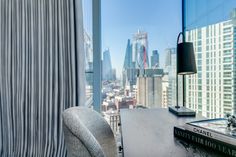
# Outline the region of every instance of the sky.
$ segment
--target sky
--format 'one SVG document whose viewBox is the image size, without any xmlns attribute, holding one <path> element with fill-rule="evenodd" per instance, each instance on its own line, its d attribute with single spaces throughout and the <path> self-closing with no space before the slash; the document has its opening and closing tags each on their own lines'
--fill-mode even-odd
<svg viewBox="0 0 236 157">
<path fill-rule="evenodd" d="M 165 55 L 164 50 L 169 47 L 176 47 L 176 39 L 180 31 L 181 33 L 181 0 L 101 0 L 101 7 L 102 41 L 102 51 L 109 48 L 111 56 L 112 66 L 114 68 L 117 70 L 117 77 L 120 77 L 122 69 L 124 62 L 125 53 L 128 39 L 132 39 L 133 34 L 139 30 L 144 31 L 148 33 L 149 51 L 148 50 L 149 58 L 153 50 L 158 50 L 160 57 L 160 63 L 163 68 L 165 60 Z"/>
</svg>

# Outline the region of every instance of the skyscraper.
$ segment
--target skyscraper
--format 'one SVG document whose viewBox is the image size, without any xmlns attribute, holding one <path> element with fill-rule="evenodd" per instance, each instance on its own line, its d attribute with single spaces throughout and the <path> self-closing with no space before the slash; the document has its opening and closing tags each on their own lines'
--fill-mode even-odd
<svg viewBox="0 0 236 157">
<path fill-rule="evenodd" d="M 197 75 L 186 76 L 186 103 L 187 107 L 197 110 L 201 114 L 209 118 L 222 117 L 227 113 L 236 114 L 236 77 L 235 79 L 236 73 L 236 58 L 234 57 L 236 53 L 236 9 L 231 15 L 231 19 L 221 22 L 214 24 L 191 30 L 186 33 L 187 40 L 193 42 L 195 47 L 195 54 L 197 66 Z"/>
<path fill-rule="evenodd" d="M 165 73 L 162 77 L 162 106 L 163 108 L 167 108 L 168 106 L 168 90 L 169 84 L 168 75 L 166 74 Z"/>
<path fill-rule="evenodd" d="M 168 73 L 168 94 L 167 92 L 168 96 L 167 101 L 168 106 L 176 105 L 176 49 L 174 48 L 168 48 L 165 50 L 166 56 L 165 70 L 164 71 Z"/>
<path fill-rule="evenodd" d="M 148 41 L 147 34 L 146 32 L 142 32 L 138 30 L 138 32 L 133 35 L 132 45 L 129 39 L 128 41 L 125 55 L 125 56 L 122 74 L 123 80 L 123 86 L 126 87 L 126 86 L 130 87 L 130 91 L 132 91 L 132 86 L 135 85 L 136 85 L 137 79 L 137 74 L 143 74 L 145 69 L 149 68 L 148 48 Z"/>
<path fill-rule="evenodd" d="M 165 49 L 165 54 L 166 56 L 165 61 L 165 65 L 164 69 L 167 73 L 168 72 L 170 67 L 173 67 L 174 69 L 173 65 L 176 65 L 176 59 L 172 58 L 174 57 L 172 56 L 176 54 L 176 48 L 169 48 Z"/>
<path fill-rule="evenodd" d="M 130 39 L 128 39 L 127 44 L 125 55 L 124 64 L 123 65 L 123 69 L 135 68 L 134 67 L 134 65 L 132 61 L 132 45 L 130 41 Z"/>
<path fill-rule="evenodd" d="M 130 41 L 130 39 L 128 39 L 125 55 L 125 57 L 124 61 L 122 74 L 123 84 L 124 88 L 126 86 L 130 86 L 130 87 L 136 84 L 136 75 L 135 62 L 132 61 L 132 45 Z"/>
<path fill-rule="evenodd" d="M 116 80 L 116 69 L 112 69 L 112 80 Z"/>
<path fill-rule="evenodd" d="M 151 61 L 151 67 L 154 68 L 158 68 L 159 66 L 159 54 L 157 50 L 153 50 L 152 52 Z"/>
<path fill-rule="evenodd" d="M 148 68 L 149 66 L 148 49 L 148 39 L 147 32 L 143 32 L 139 30 L 138 31 L 138 32 L 133 35 L 132 52 L 132 61 L 135 62 L 135 68 L 142 69 Z"/>
<path fill-rule="evenodd" d="M 152 108 L 155 107 L 161 107 L 162 105 L 162 82 L 163 70 L 161 69 L 146 69 L 144 70 L 145 75 L 139 75 L 137 78 L 137 104 L 148 107 Z"/>
<path fill-rule="evenodd" d="M 113 76 L 112 75 L 112 67 L 110 53 L 109 49 L 108 49 L 104 51 L 103 54 L 103 60 L 102 65 L 103 63 L 102 68 L 103 68 L 102 72 L 103 76 L 103 80 L 112 80 Z"/>
</svg>

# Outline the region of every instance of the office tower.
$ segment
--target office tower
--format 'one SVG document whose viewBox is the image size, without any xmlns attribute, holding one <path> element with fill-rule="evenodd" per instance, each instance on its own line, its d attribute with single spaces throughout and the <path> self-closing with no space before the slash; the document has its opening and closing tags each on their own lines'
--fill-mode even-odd
<svg viewBox="0 0 236 157">
<path fill-rule="evenodd" d="M 159 66 L 159 54 L 157 50 L 153 50 L 152 52 L 151 61 L 151 67 L 154 68 L 158 68 Z"/>
<path fill-rule="evenodd" d="M 143 69 L 145 69 L 149 67 L 148 50 L 148 43 L 147 34 L 146 32 L 142 32 L 138 30 L 138 32 L 133 35 L 132 45 L 130 41 L 131 40 L 128 40 L 124 62 L 122 75 L 123 79 L 123 84 L 124 88 L 129 87 L 131 92 L 133 90 L 133 86 L 136 85 L 137 78 L 137 71 L 140 71 L 138 72 L 143 73 Z"/>
<path fill-rule="evenodd" d="M 173 59 L 173 55 L 177 54 L 176 53 L 176 48 L 169 48 L 165 49 L 165 56 L 166 54 L 165 58 L 166 56 L 165 61 L 164 71 L 167 72 L 171 69 L 168 68 L 172 68 L 170 67 L 174 68 L 173 65 L 176 65 L 176 59 Z"/>
<path fill-rule="evenodd" d="M 132 45 L 130 41 L 130 39 L 128 39 L 127 44 L 125 55 L 125 57 L 123 67 L 123 69 L 135 68 L 134 67 L 132 60 Z"/>
<path fill-rule="evenodd" d="M 145 77 L 142 76 L 137 78 L 137 104 L 140 105 L 145 106 L 150 108 L 157 107 L 161 107 L 162 101 L 162 85 L 161 76 Z"/>
<path fill-rule="evenodd" d="M 204 116 L 209 118 L 222 117 L 227 113 L 236 114 L 236 107 L 235 103 L 236 93 L 236 83 L 235 79 L 236 73 L 235 69 L 236 65 L 236 58 L 234 57 L 236 52 L 236 15 L 236 10 L 231 13 L 231 17 L 229 20 L 206 26 L 191 30 L 186 33 L 186 39 L 194 43 L 196 63 L 197 63 L 197 74 L 186 77 L 186 105 L 190 108 L 196 110 Z"/>
<path fill-rule="evenodd" d="M 169 80 L 167 79 L 169 79 L 167 74 L 164 74 L 162 77 L 162 103 L 161 103 L 163 108 L 167 108 L 168 106 L 168 94 Z"/>
<path fill-rule="evenodd" d="M 103 67 L 102 66 L 103 71 L 102 72 L 103 76 L 103 80 L 112 80 L 112 69 L 111 60 L 110 53 L 109 49 L 108 49 L 104 51 L 103 54 L 103 63 L 102 61 Z"/>
<path fill-rule="evenodd" d="M 132 50 L 132 61 L 135 62 L 135 68 L 142 69 L 148 68 L 149 66 L 148 49 L 148 37 L 146 32 L 141 32 L 143 31 L 138 30 L 138 32 L 133 35 Z"/>
<path fill-rule="evenodd" d="M 144 72 L 145 74 L 143 75 L 139 75 L 137 78 L 137 104 L 140 105 L 152 108 L 155 107 L 161 107 L 162 101 L 162 80 L 163 70 L 161 69 L 145 69 Z"/>
<path fill-rule="evenodd" d="M 167 102 L 168 106 L 171 106 L 176 105 L 176 49 L 174 48 L 168 48 L 165 50 L 166 56 L 165 68 L 164 70 L 168 75 L 168 85 Z"/>
<path fill-rule="evenodd" d="M 136 85 L 136 79 L 137 71 L 136 73 L 137 69 L 135 67 L 135 62 L 132 61 L 132 45 L 129 38 L 128 40 L 126 50 L 124 62 L 122 73 L 122 75 L 123 85 L 124 89 L 129 88 L 129 91 L 133 91 L 132 90 L 133 85 Z"/>
<path fill-rule="evenodd" d="M 116 80 L 116 69 L 112 69 L 112 80 Z"/>
</svg>

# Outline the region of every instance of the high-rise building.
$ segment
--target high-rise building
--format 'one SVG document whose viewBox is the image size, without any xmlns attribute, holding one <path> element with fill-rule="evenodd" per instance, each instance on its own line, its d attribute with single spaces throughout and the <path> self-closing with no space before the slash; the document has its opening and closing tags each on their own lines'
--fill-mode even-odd
<svg viewBox="0 0 236 157">
<path fill-rule="evenodd" d="M 159 68 L 159 54 L 157 50 L 153 50 L 152 52 L 151 61 L 151 67 L 154 68 Z"/>
<path fill-rule="evenodd" d="M 168 106 L 171 106 L 176 105 L 176 49 L 174 48 L 167 48 L 165 51 L 166 55 L 165 70 L 164 70 L 168 75 L 168 91 L 167 102 Z"/>
<path fill-rule="evenodd" d="M 162 77 L 162 106 L 163 108 L 167 108 L 168 106 L 168 93 L 169 81 L 168 83 L 169 79 L 168 81 L 168 75 L 166 74 L 165 73 Z"/>
<path fill-rule="evenodd" d="M 138 74 L 137 81 L 137 104 L 151 108 L 156 107 L 161 107 L 162 105 L 162 80 L 163 70 L 161 69 L 146 69 L 145 68 L 143 76 L 142 74 Z"/>
<path fill-rule="evenodd" d="M 126 88 L 126 86 L 132 87 L 132 86 L 136 84 L 136 75 L 135 62 L 132 61 L 132 45 L 130 41 L 130 39 L 128 39 L 126 50 L 124 62 L 122 74 L 123 83 L 123 87 Z"/>
<path fill-rule="evenodd" d="M 146 32 L 142 32 L 138 30 L 138 32 L 133 35 L 132 45 L 129 39 L 128 41 L 125 55 L 125 56 L 122 74 L 123 84 L 124 88 L 126 89 L 127 85 L 130 89 L 131 92 L 133 87 L 135 84 L 136 86 L 137 76 L 137 71 L 138 71 L 143 74 L 143 70 L 149 67 L 148 50 L 148 41 L 147 34 Z"/>
<path fill-rule="evenodd" d="M 176 48 L 168 48 L 166 49 L 165 50 L 165 56 L 166 54 L 165 64 L 164 68 L 165 72 L 169 72 L 170 68 L 177 68 L 173 66 L 177 65 L 176 64 L 176 59 L 172 57 L 176 54 Z"/>
<path fill-rule="evenodd" d="M 103 80 L 112 80 L 112 67 L 110 53 L 109 49 L 108 49 L 104 51 L 103 54 L 103 60 L 102 65 L 103 63 L 102 67 L 103 71 L 102 69 Z"/>
<path fill-rule="evenodd" d="M 128 39 L 127 45 L 126 49 L 124 62 L 123 67 L 123 69 L 127 69 L 134 68 L 134 64 L 132 60 L 132 45 L 130 41 L 130 39 Z"/>
<path fill-rule="evenodd" d="M 209 118 L 222 117 L 227 113 L 236 114 L 236 77 L 236 56 L 235 58 L 236 50 L 236 8 L 231 15 L 231 19 L 229 20 L 206 26 L 191 30 L 186 32 L 186 37 L 187 41 L 193 42 L 195 51 L 195 55 L 197 67 L 197 75 L 191 75 L 186 77 L 186 105 L 190 108 L 196 110 L 201 114 Z"/>
<path fill-rule="evenodd" d="M 148 39 L 147 32 L 143 32 L 139 30 L 138 31 L 138 32 L 133 35 L 132 50 L 132 60 L 135 64 L 135 68 L 142 69 L 148 68 L 149 66 L 148 49 Z"/>
<path fill-rule="evenodd" d="M 112 80 L 116 80 L 116 69 L 112 69 Z"/>
<path fill-rule="evenodd" d="M 140 105 L 151 108 L 156 107 L 161 107 L 162 101 L 162 83 L 161 76 L 145 77 L 147 76 L 141 76 L 137 78 L 137 104 Z"/>
</svg>

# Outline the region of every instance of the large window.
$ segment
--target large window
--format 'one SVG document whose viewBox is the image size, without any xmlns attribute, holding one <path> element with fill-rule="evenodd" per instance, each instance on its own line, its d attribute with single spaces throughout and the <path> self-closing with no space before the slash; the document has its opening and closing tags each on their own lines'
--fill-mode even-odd
<svg viewBox="0 0 236 157">
<path fill-rule="evenodd" d="M 236 24 L 236 0 L 184 0 L 184 29 L 185 27 L 186 40 L 194 43 L 195 56 L 199 74 L 200 71 L 202 76 L 200 79 L 197 75 L 186 78 L 186 102 L 187 106 L 197 111 L 203 115 L 209 118 L 223 117 L 226 113 L 235 114 L 236 112 L 235 99 L 236 94 L 232 88 L 235 88 L 235 76 L 236 68 L 235 51 L 236 47 L 235 42 L 236 30 L 235 32 Z M 192 89 L 188 88 L 190 85 L 200 87 Z M 199 102 L 199 96 L 195 93 L 201 93 L 201 99 Z"/>
<path fill-rule="evenodd" d="M 177 37 L 182 28 L 181 0 L 147 0 L 140 0 L 136 1 L 130 0 L 103 0 L 101 5 L 102 11 L 101 18 L 102 22 L 102 101 L 101 108 L 104 115 L 110 122 L 110 119 L 118 114 L 120 109 L 125 108 L 133 109 L 134 108 L 149 108 L 166 107 L 169 105 L 176 105 L 176 43 Z M 183 97 L 181 93 L 182 90 L 180 85 L 179 92 L 179 98 Z M 199 41 L 199 46 L 202 44 Z"/>
</svg>

